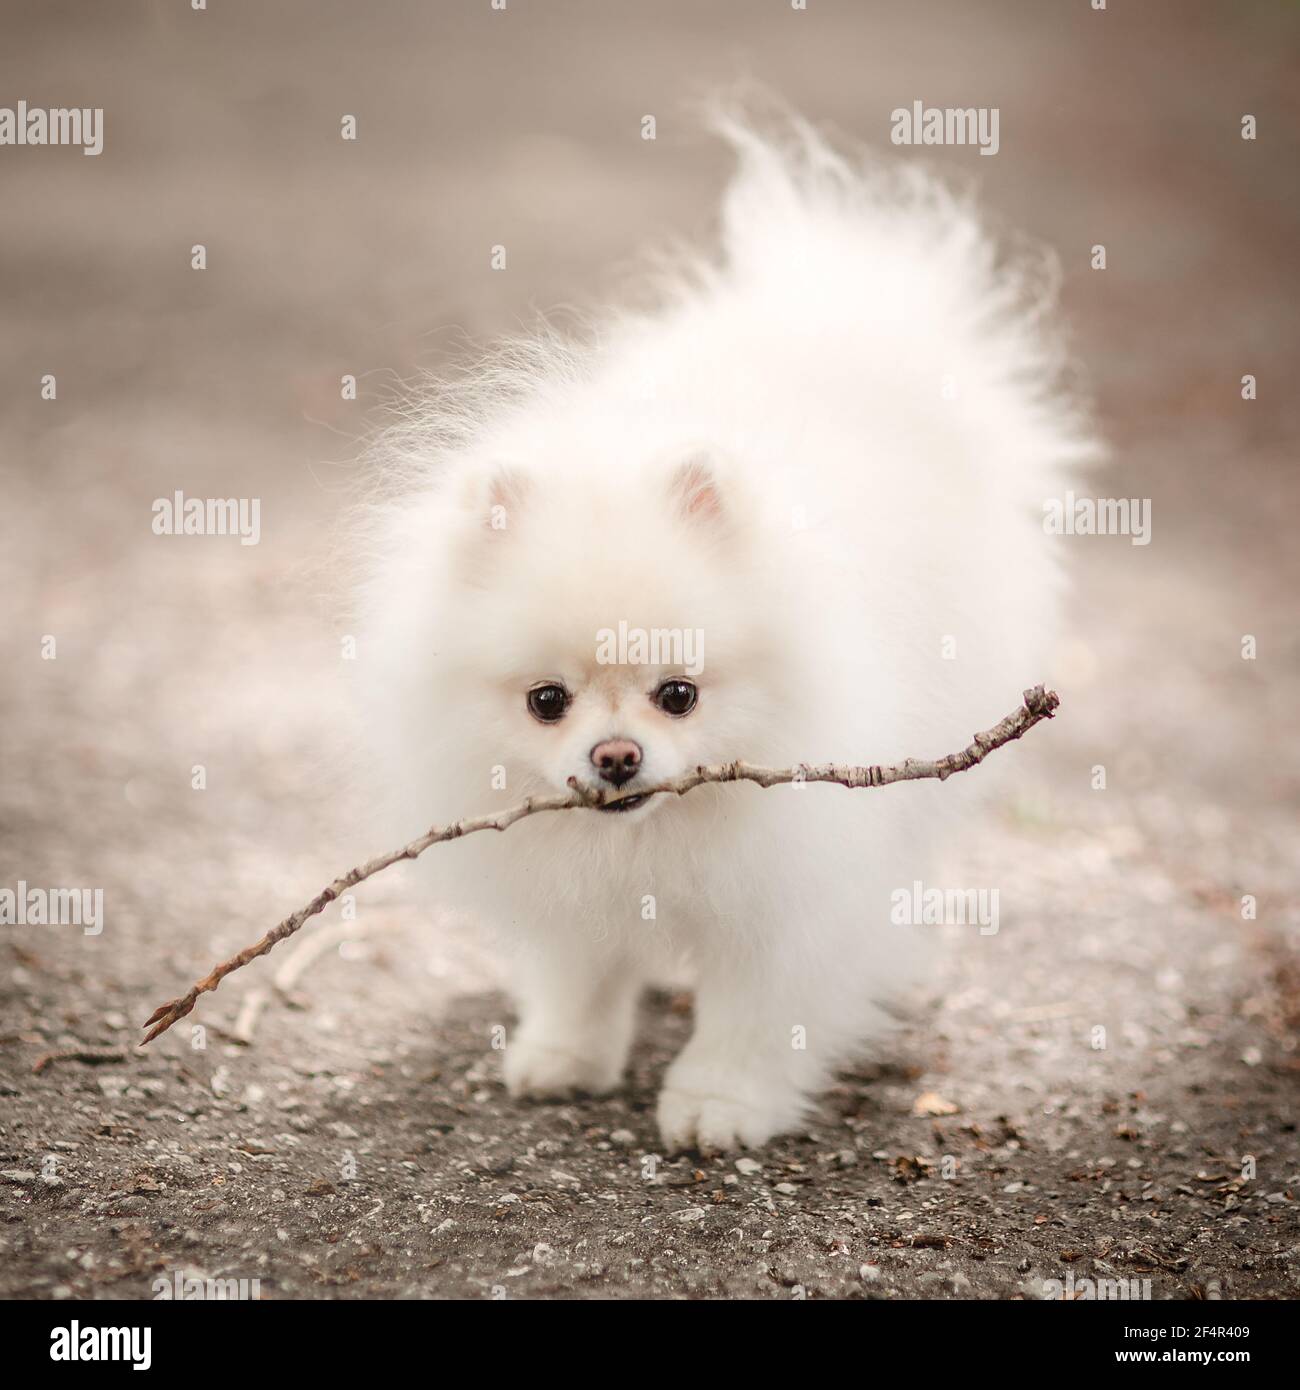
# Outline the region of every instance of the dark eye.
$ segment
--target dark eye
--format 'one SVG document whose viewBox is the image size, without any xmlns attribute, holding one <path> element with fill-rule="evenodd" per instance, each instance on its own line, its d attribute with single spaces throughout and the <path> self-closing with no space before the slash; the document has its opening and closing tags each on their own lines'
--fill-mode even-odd
<svg viewBox="0 0 1300 1390">
<path fill-rule="evenodd" d="M 545 683 L 530 689 L 527 696 L 528 709 L 538 720 L 548 723 L 556 722 L 563 717 L 570 701 L 570 696 L 564 687 L 556 683 Z"/>
<path fill-rule="evenodd" d="M 657 707 L 666 714 L 678 717 L 683 716 L 691 712 L 697 703 L 698 693 L 697 687 L 689 681 L 678 679 L 664 681 L 656 691 L 652 698 Z"/>
</svg>

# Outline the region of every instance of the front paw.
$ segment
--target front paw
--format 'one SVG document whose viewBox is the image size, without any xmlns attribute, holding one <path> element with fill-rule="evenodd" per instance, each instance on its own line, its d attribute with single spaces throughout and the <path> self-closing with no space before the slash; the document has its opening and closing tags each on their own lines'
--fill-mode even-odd
<svg viewBox="0 0 1300 1390">
<path fill-rule="evenodd" d="M 503 1070 L 505 1083 L 511 1097 L 543 1099 L 567 1098 L 579 1093 L 594 1095 L 606 1094 L 617 1087 L 621 1078 L 621 1064 L 601 1055 L 587 1055 L 521 1038 L 509 1043 L 504 1051 Z"/>
<path fill-rule="evenodd" d="M 685 1087 L 669 1078 L 659 1097 L 657 1119 L 661 1137 L 670 1153 L 692 1148 L 704 1155 L 763 1145 L 776 1135 L 796 1126 L 804 1109 L 801 1096 L 762 1096 L 740 1081 L 730 1084 L 722 1076 L 708 1081 L 702 1088 L 699 1080 Z"/>
</svg>

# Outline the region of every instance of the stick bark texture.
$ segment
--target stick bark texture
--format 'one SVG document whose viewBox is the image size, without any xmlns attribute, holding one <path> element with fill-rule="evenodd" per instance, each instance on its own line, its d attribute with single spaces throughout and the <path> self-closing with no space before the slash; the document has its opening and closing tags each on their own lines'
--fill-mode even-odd
<svg viewBox="0 0 1300 1390">
<path fill-rule="evenodd" d="M 403 847 L 377 857 L 340 876 L 251 945 L 217 966 L 181 996 L 158 1007 L 143 1026 L 148 1030 L 140 1045 L 153 1041 L 192 1010 L 200 995 L 215 990 L 225 977 L 267 953 L 348 890 L 402 860 L 413 860 L 434 845 L 486 830 L 503 832 L 524 817 L 548 812 L 605 806 L 621 798 L 613 790 L 586 786 L 571 778 L 569 792 L 530 799 L 497 814 L 462 819 L 442 827 L 436 826 Z M 684 795 L 704 784 L 748 781 L 763 787 L 794 783 L 830 783 L 853 789 L 881 787 L 900 782 L 929 779 L 945 780 L 953 774 L 978 766 L 989 753 L 1015 740 L 1043 720 L 1052 718 L 1059 705 L 1059 696 L 1040 685 L 1024 692 L 1022 705 L 984 733 L 977 733 L 966 749 L 931 760 L 909 758 L 896 765 L 804 765 L 780 769 L 752 765 L 742 761 L 698 768 L 677 778 L 624 795 Z"/>
</svg>

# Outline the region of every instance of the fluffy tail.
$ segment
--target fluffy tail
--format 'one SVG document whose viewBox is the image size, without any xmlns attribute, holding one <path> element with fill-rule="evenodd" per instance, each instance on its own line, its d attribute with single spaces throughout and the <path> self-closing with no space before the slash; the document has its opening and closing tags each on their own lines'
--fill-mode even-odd
<svg viewBox="0 0 1300 1390">
<path fill-rule="evenodd" d="M 793 116 L 782 121 L 773 133 L 762 133 L 746 118 L 724 111 L 710 115 L 710 124 L 736 151 L 739 166 L 722 203 L 724 276 L 751 293 L 771 294 L 773 311 L 796 330 L 800 322 L 837 332 L 840 342 L 851 344 L 858 333 L 877 347 L 888 342 L 909 359 L 959 366 L 969 386 L 1014 388 L 1021 402 L 1049 403 L 1059 429 L 1063 404 L 1080 437 L 1078 459 L 1090 452 L 1081 443 L 1088 431 L 1069 404 L 1062 384 L 1067 358 L 1062 338 L 1049 324 L 1060 276 L 1052 254 L 1019 248 L 1015 255 L 1005 255 L 975 209 L 973 200 L 923 172 L 909 156 L 848 158 L 833 149 L 809 124 Z"/>
</svg>

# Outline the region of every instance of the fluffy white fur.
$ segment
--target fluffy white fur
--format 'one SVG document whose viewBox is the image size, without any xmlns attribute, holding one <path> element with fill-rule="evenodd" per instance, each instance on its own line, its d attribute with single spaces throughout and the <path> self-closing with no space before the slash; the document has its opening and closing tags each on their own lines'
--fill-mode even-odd
<svg viewBox="0 0 1300 1390">
<path fill-rule="evenodd" d="M 361 651 L 380 763 L 410 831 L 596 778 L 588 752 L 605 738 L 632 738 L 645 750 L 641 773 L 624 791 L 707 762 L 889 761 L 950 751 L 1013 707 L 1022 687 L 1045 678 L 1058 598 L 1057 551 L 1042 527 L 1042 504 L 1092 451 L 1087 431 L 1059 388 L 1060 358 L 1042 319 L 1050 295 L 1004 264 L 970 207 L 924 177 L 852 166 L 800 125 L 775 141 L 729 124 L 741 166 L 725 197 L 721 259 L 682 267 L 653 314 L 611 314 L 580 343 L 549 335 L 505 347 L 456 385 L 419 397 L 380 444 L 397 485 L 378 510 Z M 890 926 L 890 893 L 933 871 L 934 854 L 988 772 L 951 781 L 853 793 L 834 788 L 709 787 L 621 814 L 577 811 L 526 819 L 504 837 L 476 836 L 426 856 L 431 894 L 498 927 L 511 952 L 520 1021 L 503 1054 L 511 1093 L 540 1098 L 616 1088 L 625 1069 L 641 986 L 686 964 L 696 989 L 694 1033 L 667 1073 L 657 1111 L 664 1144 L 706 1150 L 758 1144 L 798 1123 L 835 1068 L 883 1026 L 882 1005 L 913 970 L 922 929 Z M 698 707 L 683 719 L 665 717 L 649 697 L 672 668 L 599 664 L 596 634 L 623 621 L 635 629 L 702 629 L 705 643 Z M 527 690 L 543 678 L 562 681 L 574 698 L 559 724 L 542 725 L 526 709 Z"/>
</svg>

